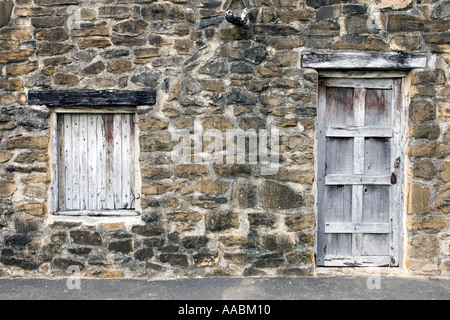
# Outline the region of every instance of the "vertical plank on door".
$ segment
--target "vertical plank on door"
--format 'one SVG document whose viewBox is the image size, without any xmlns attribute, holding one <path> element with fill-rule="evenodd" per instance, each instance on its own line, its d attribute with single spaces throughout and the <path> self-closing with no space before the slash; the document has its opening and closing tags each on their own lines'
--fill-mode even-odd
<svg viewBox="0 0 450 320">
<path fill-rule="evenodd" d="M 105 141 L 106 145 L 105 152 L 106 167 L 105 171 L 106 179 L 106 209 L 114 209 L 114 117 L 112 114 L 104 115 L 105 121 Z"/>
<path fill-rule="evenodd" d="M 72 166 L 71 170 L 72 182 L 71 180 L 72 188 L 72 202 L 71 209 L 80 209 L 80 185 L 81 181 L 80 168 L 80 159 L 81 155 L 80 142 L 80 114 L 74 114 L 71 116 L 72 122 L 72 142 L 71 159 Z"/>
<path fill-rule="evenodd" d="M 65 189 L 66 183 L 65 176 L 66 172 L 65 167 L 65 135 L 64 128 L 65 128 L 63 115 L 59 116 L 60 115 L 54 115 L 57 119 L 57 143 L 58 155 L 56 167 L 58 176 L 57 181 L 58 196 L 57 200 L 57 204 L 52 212 L 56 212 L 58 210 L 66 210 L 65 201 Z"/>
<path fill-rule="evenodd" d="M 135 122 L 135 115 L 130 113 L 130 135 L 129 133 L 130 139 L 130 182 L 130 209 L 136 209 L 136 204 L 135 199 L 137 198 L 136 191 L 136 162 L 137 160 L 135 156 L 136 152 L 136 145 Z"/>
<path fill-rule="evenodd" d="M 316 251 L 316 264 L 319 266 L 324 266 L 324 260 L 326 253 L 326 242 L 324 225 L 325 227 L 325 214 L 322 213 L 325 209 L 325 202 L 322 197 L 324 196 L 325 188 L 325 171 L 326 141 L 325 130 L 326 132 L 325 122 L 319 120 L 317 124 L 317 139 L 316 143 L 317 147 L 316 157 L 317 177 L 316 183 L 317 187 L 315 191 L 316 205 L 317 234 Z M 321 114 L 327 112 L 327 88 L 325 79 L 319 79 L 318 88 L 318 118 L 323 120 L 323 115 Z"/>
<path fill-rule="evenodd" d="M 113 167 L 113 172 L 114 176 L 113 178 L 114 200 L 114 208 L 118 209 L 122 207 L 122 182 L 123 184 L 122 176 L 122 160 L 123 156 L 122 147 L 122 117 L 120 114 L 116 114 L 113 116 L 114 120 L 114 130 L 113 135 L 114 147 L 113 154 L 114 152 Z"/>
<path fill-rule="evenodd" d="M 87 207 L 91 210 L 98 210 L 98 200 L 99 190 L 98 185 L 101 181 L 98 173 L 98 162 L 99 160 L 97 156 L 99 148 L 97 144 L 97 120 L 99 116 L 95 114 L 89 114 L 87 117 L 88 122 L 87 133 L 87 153 L 88 173 L 87 177 L 88 183 L 88 203 Z"/>
<path fill-rule="evenodd" d="M 72 126 L 72 119 L 71 115 L 65 115 L 64 118 L 64 160 L 65 182 L 65 191 L 64 208 L 70 211 L 73 207 L 72 197 L 73 191 L 73 162 L 72 133 L 73 133 Z"/>
<path fill-rule="evenodd" d="M 335 87 L 327 87 L 326 106 L 326 115 L 325 128 L 353 126 L 355 109 L 353 89 L 349 88 Z M 354 169 L 354 151 L 355 146 L 352 138 L 345 137 L 343 138 L 327 137 L 325 141 L 326 143 L 325 174 L 336 174 L 353 173 Z M 353 191 L 351 186 L 325 186 L 325 191 L 327 195 L 326 205 L 326 218 L 325 223 L 330 222 L 350 222 L 352 214 L 351 208 L 353 201 Z M 352 235 L 343 233 L 325 233 L 326 245 L 326 254 L 333 256 L 346 256 L 351 255 L 352 241 Z"/>
<path fill-rule="evenodd" d="M 79 135 L 80 150 L 79 173 L 79 191 L 79 210 L 85 210 L 89 208 L 88 205 L 89 198 L 88 167 L 88 114 L 80 114 L 79 117 L 80 137 Z"/>
<path fill-rule="evenodd" d="M 97 195 L 97 207 L 100 211 L 106 209 L 106 149 L 105 126 L 105 116 L 100 114 L 97 119 L 96 137 L 97 137 L 97 173 L 98 180 L 97 185 L 98 194 Z"/>
<path fill-rule="evenodd" d="M 390 207 L 392 231 L 391 239 L 392 243 L 391 249 L 392 265 L 401 265 L 401 260 L 402 246 L 400 245 L 402 242 L 402 221 L 399 214 L 403 210 L 404 198 L 404 191 L 403 186 L 404 182 L 405 168 L 404 162 L 405 156 L 405 143 L 406 139 L 405 135 L 406 121 L 406 117 L 404 112 L 405 108 L 403 99 L 404 95 L 402 82 L 406 80 L 402 79 L 395 79 L 394 81 L 392 93 L 392 99 L 388 102 L 392 104 L 393 113 L 391 117 L 391 122 L 393 130 L 393 135 L 391 147 L 391 165 L 397 177 L 397 183 L 391 186 L 390 191 L 390 197 L 397 201 L 390 201 Z"/>
<path fill-rule="evenodd" d="M 354 125 L 357 127 L 363 127 L 365 124 L 365 103 L 366 89 L 362 88 L 354 88 Z M 362 223 L 363 207 L 363 185 L 352 185 L 352 223 Z M 364 153 L 365 137 L 354 137 L 354 145 L 353 174 L 364 175 Z M 363 249 L 363 237 L 361 233 L 353 233 L 352 240 L 352 256 L 361 256 Z"/>
<path fill-rule="evenodd" d="M 131 165 L 130 158 L 131 150 L 130 131 L 131 119 L 129 114 L 123 114 L 121 117 L 121 129 L 122 147 L 121 156 L 122 154 L 121 169 L 122 179 L 121 186 L 122 184 L 121 199 L 121 208 L 126 209 L 130 208 L 131 194 L 130 196 L 131 182 Z"/>
</svg>

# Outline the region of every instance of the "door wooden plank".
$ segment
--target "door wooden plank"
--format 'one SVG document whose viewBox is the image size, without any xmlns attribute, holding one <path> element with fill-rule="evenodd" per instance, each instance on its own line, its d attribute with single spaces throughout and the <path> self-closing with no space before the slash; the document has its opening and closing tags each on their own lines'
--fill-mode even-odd
<svg viewBox="0 0 450 320">
<path fill-rule="evenodd" d="M 131 153 L 131 144 L 130 137 L 131 133 L 130 124 L 130 115 L 121 115 L 121 126 L 122 149 L 121 153 L 122 157 L 121 162 L 122 186 L 121 199 L 121 209 L 127 209 L 131 207 L 130 203 L 131 201 L 130 197 L 131 181 L 131 161 L 130 157 Z"/>
<path fill-rule="evenodd" d="M 391 144 L 391 139 L 383 138 L 377 138 L 367 138 L 365 141 L 365 149 L 364 153 L 365 161 L 365 173 L 369 175 L 390 175 L 390 160 L 391 150 L 390 152 Z"/>
<path fill-rule="evenodd" d="M 64 188 L 65 192 L 64 193 L 64 204 L 63 209 L 69 210 L 73 208 L 72 199 L 72 182 L 73 184 L 72 173 L 73 168 L 72 157 L 73 153 L 72 152 L 72 122 L 71 115 L 66 115 L 64 118 L 64 163 L 65 179 Z"/>
<path fill-rule="evenodd" d="M 362 221 L 363 199 L 362 200 L 363 189 L 363 185 L 352 185 L 352 224 L 360 224 Z M 362 235 L 356 231 L 352 233 L 352 255 L 357 256 L 362 255 Z"/>
<path fill-rule="evenodd" d="M 65 202 L 66 188 L 66 181 L 65 176 L 66 172 L 65 153 L 65 131 L 64 133 L 65 126 L 64 121 L 64 117 L 56 114 L 55 115 L 57 118 L 58 134 L 57 132 L 58 155 L 58 179 L 57 177 L 58 185 L 57 183 L 58 193 L 57 206 L 53 212 L 60 210 L 65 210 L 66 208 Z"/>
<path fill-rule="evenodd" d="M 404 185 L 405 167 L 404 163 L 405 155 L 405 144 L 406 139 L 405 135 L 407 122 L 404 110 L 406 109 L 403 98 L 405 95 L 402 89 L 405 85 L 401 83 L 406 79 L 395 79 L 394 86 L 392 94 L 391 109 L 393 110 L 391 119 L 393 130 L 393 136 L 391 146 L 390 168 L 393 170 L 397 178 L 397 184 L 391 185 L 390 192 L 390 207 L 392 230 L 392 234 L 391 239 L 392 245 L 390 249 L 391 257 L 391 265 L 397 266 L 401 265 L 402 261 L 400 257 L 403 253 L 401 243 L 403 243 L 403 235 L 401 231 L 403 227 L 402 220 L 399 213 L 403 212 L 404 202 Z"/>
<path fill-rule="evenodd" d="M 324 266 L 324 260 L 327 244 L 327 239 L 325 238 L 324 221 L 325 216 L 323 213 L 325 209 L 325 202 L 321 200 L 325 193 L 325 164 L 326 146 L 325 125 L 325 121 L 318 120 L 317 126 L 316 147 L 317 145 L 316 160 L 317 174 L 315 194 L 315 199 L 317 227 L 316 256 L 316 264 L 319 266 Z M 323 120 L 324 116 L 323 114 L 327 112 L 327 95 L 326 80 L 320 78 L 318 86 L 318 118 Z"/>
<path fill-rule="evenodd" d="M 72 188 L 72 202 L 71 209 L 76 210 L 80 210 L 80 186 L 81 182 L 80 171 L 80 159 L 81 155 L 80 144 L 80 119 L 79 115 L 71 114 L 72 124 L 72 135 L 71 133 L 72 143 L 71 158 L 72 167 L 71 171 L 72 175 L 72 182 L 71 180 Z"/>
<path fill-rule="evenodd" d="M 59 153 L 57 141 L 58 133 L 58 124 L 57 115 L 53 113 L 51 116 L 51 128 L 50 151 L 50 156 L 51 154 L 50 163 L 51 175 L 52 179 L 50 185 L 50 191 L 49 206 L 50 212 L 55 212 L 57 208 L 58 202 L 58 165 Z"/>
<path fill-rule="evenodd" d="M 325 177 L 325 184 L 328 185 L 389 185 L 391 184 L 390 180 L 391 176 L 389 175 L 364 175 L 342 174 L 330 174 Z"/>
<path fill-rule="evenodd" d="M 123 159 L 122 152 L 122 117 L 118 114 L 113 115 L 114 121 L 114 131 L 113 135 L 114 147 L 113 153 L 114 155 L 113 164 L 113 172 L 114 176 L 113 178 L 114 200 L 114 209 L 122 209 L 122 157 Z"/>
<path fill-rule="evenodd" d="M 391 223 L 375 223 L 353 222 L 349 223 L 335 222 L 325 223 L 325 233 L 360 233 L 389 234 L 391 231 Z"/>
<path fill-rule="evenodd" d="M 105 208 L 110 210 L 114 209 L 114 115 L 104 115 L 105 123 L 105 145 L 106 143 L 105 153 L 106 167 L 105 165 L 106 185 L 106 204 Z"/>
<path fill-rule="evenodd" d="M 327 82 L 327 86 L 332 87 L 353 88 L 376 89 L 392 89 L 392 80 L 388 79 L 344 79 L 329 79 Z"/>
<path fill-rule="evenodd" d="M 136 187 L 136 181 L 139 179 L 135 176 L 138 174 L 136 169 L 137 165 L 138 158 L 136 155 L 136 144 L 137 146 L 135 127 L 135 121 L 136 117 L 135 114 L 131 114 L 130 117 L 130 188 L 129 192 L 130 196 L 130 209 L 135 209 L 137 206 L 136 202 L 136 198 L 140 198 L 136 193 L 137 188 Z"/>
<path fill-rule="evenodd" d="M 389 233 L 384 234 L 380 233 L 378 234 L 370 233 L 362 234 L 363 251 L 362 254 L 364 256 L 383 256 L 390 257 L 390 245 L 391 227 Z"/>
<path fill-rule="evenodd" d="M 365 102 L 365 126 L 387 126 L 392 128 L 391 123 L 391 99 L 392 90 L 377 90 L 369 89 L 366 91 Z"/>
<path fill-rule="evenodd" d="M 366 89 L 356 88 L 354 94 L 354 124 L 356 127 L 360 127 L 364 126 L 365 118 L 365 99 Z M 354 145 L 353 174 L 364 174 L 364 144 L 365 140 L 364 137 L 354 137 Z"/>
<path fill-rule="evenodd" d="M 365 80 L 360 82 L 358 78 L 358 83 L 363 87 L 355 87 L 354 96 L 354 125 L 357 127 L 363 127 L 365 124 L 365 101 L 366 89 L 370 83 L 366 82 L 379 82 L 379 80 Z M 362 223 L 363 207 L 363 185 L 352 185 L 352 223 L 356 225 Z M 365 137 L 354 137 L 354 144 L 353 175 L 364 175 L 364 165 L 365 161 L 364 156 Z M 362 235 L 360 232 L 354 231 L 352 234 L 352 256 L 358 256 L 362 255 L 363 246 Z"/>
<path fill-rule="evenodd" d="M 98 174 L 98 157 L 99 147 L 97 144 L 97 120 L 98 116 L 93 114 L 88 114 L 87 118 L 88 122 L 87 133 L 88 143 L 87 147 L 88 179 L 88 203 L 87 208 L 91 210 L 95 210 L 99 209 L 98 204 L 98 198 L 99 190 L 98 185 L 100 182 L 100 178 Z"/>
<path fill-rule="evenodd" d="M 88 118 L 87 114 L 79 114 L 79 150 L 80 154 L 79 167 L 79 205 L 78 210 L 84 210 L 88 209 L 89 193 L 88 174 L 89 176 L 88 167 Z"/>
<path fill-rule="evenodd" d="M 343 128 L 333 127 L 327 129 L 326 134 L 327 137 L 342 137 L 342 138 L 346 137 L 350 138 L 355 137 L 392 137 L 392 129 L 389 127 L 349 127 Z"/>
<path fill-rule="evenodd" d="M 385 256 L 350 256 L 346 257 L 340 256 L 334 256 L 328 255 L 324 260 L 324 266 L 347 267 L 357 266 L 360 267 L 381 267 L 385 266 L 386 267 L 390 265 L 390 258 Z"/>
<path fill-rule="evenodd" d="M 326 128 L 331 127 L 345 127 L 354 126 L 354 113 L 353 98 L 354 90 L 350 88 L 338 88 L 326 87 L 326 97 L 325 95 L 326 106 L 324 106 L 324 109 L 326 120 L 324 118 Z"/>
<path fill-rule="evenodd" d="M 338 78 L 371 79 L 381 79 L 385 78 L 389 79 L 398 78 L 403 78 L 407 76 L 408 72 L 406 71 L 400 71 L 396 70 L 392 71 L 345 71 L 346 72 L 331 70 L 320 70 L 318 75 L 322 78 Z"/>
<path fill-rule="evenodd" d="M 325 164 L 326 169 L 325 174 L 329 175 L 330 174 L 342 173 L 349 174 L 353 174 L 353 154 L 354 144 L 352 140 L 347 138 L 325 138 L 326 144 L 326 148 L 325 153 L 326 157 Z"/>
<path fill-rule="evenodd" d="M 97 136 L 97 150 L 98 154 L 97 159 L 97 171 L 98 181 L 97 209 L 102 210 L 106 209 L 106 148 L 105 125 L 104 115 L 99 115 L 97 119 L 96 138 Z"/>
</svg>

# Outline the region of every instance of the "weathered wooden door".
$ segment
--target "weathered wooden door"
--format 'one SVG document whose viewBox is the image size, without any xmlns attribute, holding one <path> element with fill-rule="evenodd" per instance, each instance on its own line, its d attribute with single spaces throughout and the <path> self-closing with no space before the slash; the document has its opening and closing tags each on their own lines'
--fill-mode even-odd
<svg viewBox="0 0 450 320">
<path fill-rule="evenodd" d="M 401 231 L 401 216 L 403 205 L 403 180 L 404 136 L 403 129 L 405 118 L 403 113 L 402 88 L 402 78 L 325 78 L 320 80 L 319 89 L 319 99 L 317 145 L 317 245 L 316 260 L 318 266 L 399 266 Z"/>
</svg>

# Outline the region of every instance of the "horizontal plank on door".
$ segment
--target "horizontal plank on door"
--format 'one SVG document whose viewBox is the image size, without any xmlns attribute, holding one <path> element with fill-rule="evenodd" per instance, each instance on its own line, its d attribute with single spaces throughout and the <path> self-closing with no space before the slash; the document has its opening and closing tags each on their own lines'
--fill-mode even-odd
<svg viewBox="0 0 450 320">
<path fill-rule="evenodd" d="M 339 174 L 328 174 L 325 178 L 325 184 L 328 185 L 385 185 L 389 185 L 391 184 L 389 175 L 378 175 L 374 176 L 366 175 Z"/>
<path fill-rule="evenodd" d="M 324 266 L 348 267 L 354 266 L 363 267 L 368 267 L 375 266 L 379 267 L 386 266 L 391 266 L 391 257 L 387 256 L 351 256 L 347 257 L 339 256 L 336 257 L 327 255 L 324 259 Z"/>
<path fill-rule="evenodd" d="M 134 210 L 75 210 L 73 211 L 59 211 L 54 214 L 56 215 L 77 216 L 135 216 L 139 215 L 139 212 Z"/>
<path fill-rule="evenodd" d="M 388 223 L 355 223 L 335 222 L 325 223 L 325 233 L 368 233 L 375 234 L 382 233 L 382 234 L 391 232 L 391 225 Z"/>
<path fill-rule="evenodd" d="M 393 85 L 392 80 L 388 79 L 346 79 L 332 78 L 327 80 L 327 87 L 336 87 L 353 88 L 376 89 L 391 89 Z"/>
<path fill-rule="evenodd" d="M 325 70 L 319 70 L 319 77 L 324 78 L 362 78 L 367 79 L 374 78 L 378 79 L 385 78 L 402 78 L 407 76 L 407 71 L 361 71 L 344 71 L 331 70 L 333 71 Z"/>
<path fill-rule="evenodd" d="M 337 127 L 333 127 L 326 130 L 326 137 L 392 137 L 392 128 L 388 127 L 347 127 L 343 128 Z"/>
</svg>

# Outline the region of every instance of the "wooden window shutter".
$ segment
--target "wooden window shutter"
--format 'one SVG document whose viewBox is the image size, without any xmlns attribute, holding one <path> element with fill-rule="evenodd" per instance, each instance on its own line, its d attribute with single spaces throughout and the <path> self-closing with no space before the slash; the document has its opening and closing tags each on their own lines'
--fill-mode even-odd
<svg viewBox="0 0 450 320">
<path fill-rule="evenodd" d="M 134 113 L 58 113 L 56 122 L 57 142 L 57 172 L 56 177 L 57 199 L 53 200 L 57 203 L 57 211 L 61 213 L 71 213 L 89 212 L 93 214 L 105 212 L 112 210 L 135 210 L 135 136 Z"/>
</svg>

